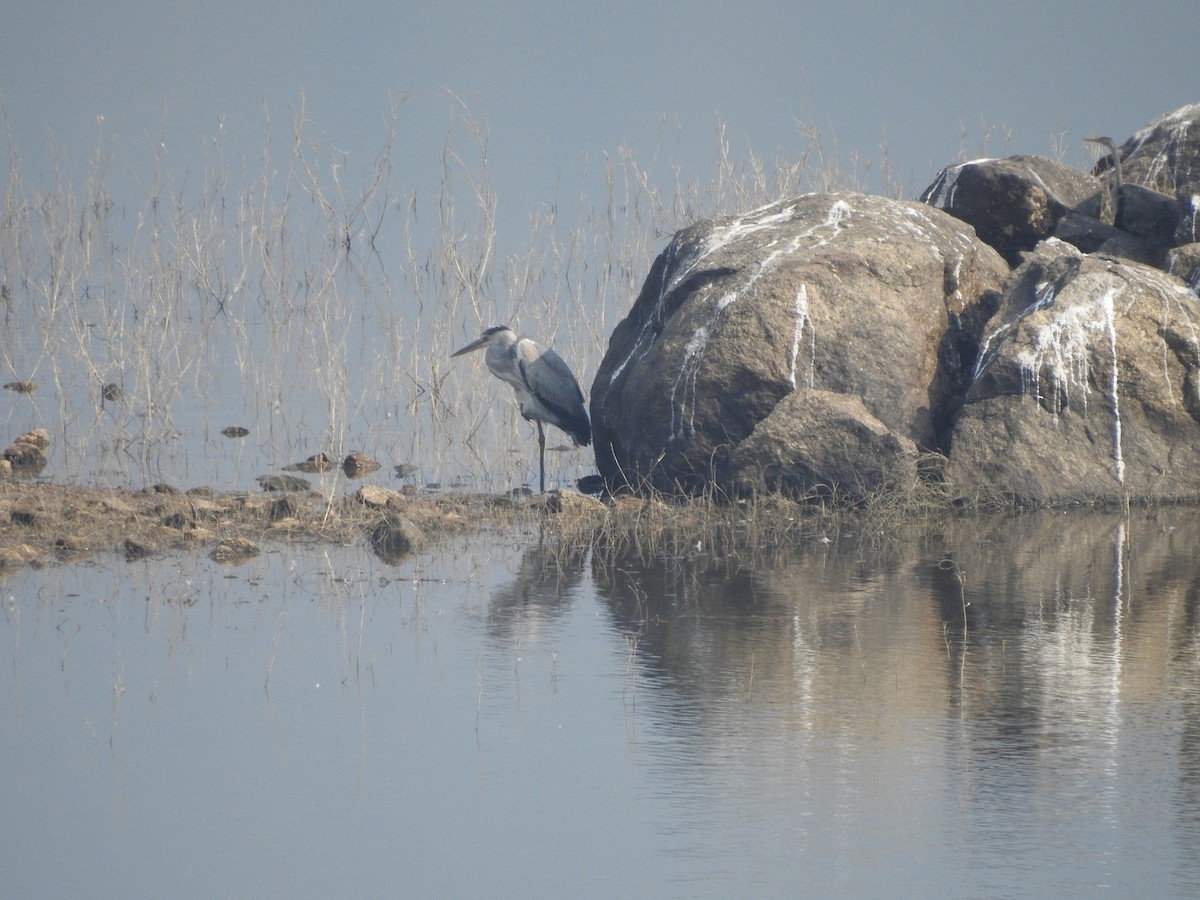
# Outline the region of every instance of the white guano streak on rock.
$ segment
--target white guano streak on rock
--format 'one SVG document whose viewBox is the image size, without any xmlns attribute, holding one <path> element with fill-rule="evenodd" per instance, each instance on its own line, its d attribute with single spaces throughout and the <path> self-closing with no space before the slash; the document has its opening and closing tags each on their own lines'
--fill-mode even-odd
<svg viewBox="0 0 1200 900">
<path fill-rule="evenodd" d="M 1103 295 L 1065 308 L 1034 332 L 1031 347 L 1016 354 L 1015 359 L 1022 370 L 1022 377 L 1026 387 L 1033 386 L 1033 397 L 1039 398 L 1041 372 L 1045 370 L 1049 377 L 1051 391 L 1061 391 L 1065 400 L 1064 409 L 1070 409 L 1072 387 L 1082 389 L 1081 397 L 1077 402 L 1086 416 L 1091 368 L 1089 351 L 1093 336 L 1102 332 L 1109 352 L 1110 374 L 1108 391 L 1113 420 L 1113 447 L 1114 473 L 1118 483 L 1124 484 L 1124 468 L 1120 411 L 1115 299 L 1123 292 L 1123 285 L 1110 287 Z M 1048 306 L 1050 290 L 1038 295 L 1039 307 Z"/>
<path fill-rule="evenodd" d="M 1115 475 L 1119 484 L 1123 485 L 1125 468 L 1122 449 L 1122 430 L 1119 403 L 1118 364 L 1114 301 L 1119 289 L 1110 289 L 1101 299 L 1100 303 L 1104 313 L 1110 352 L 1110 392 L 1113 414 L 1113 455 L 1115 466 Z"/>
<path fill-rule="evenodd" d="M 658 312 L 665 297 L 673 285 L 678 283 L 680 277 L 691 269 L 694 264 L 694 259 L 687 265 L 681 267 L 681 274 L 676 276 L 672 273 L 675 257 L 679 246 L 673 241 L 667 248 L 668 260 L 664 265 L 664 277 L 654 308 L 646 318 L 626 358 L 614 370 L 610 376 L 609 385 L 611 386 L 622 372 L 635 357 L 642 359 L 653 344 L 653 340 L 645 340 L 657 318 Z M 667 277 L 670 273 L 674 277 Z"/>
<path fill-rule="evenodd" d="M 1190 341 L 1191 351 L 1194 356 L 1200 356 L 1200 338 L 1195 327 L 1198 311 L 1195 293 L 1184 286 L 1175 284 L 1165 285 L 1158 284 L 1152 287 L 1161 300 L 1161 320 L 1164 325 L 1168 323 L 1182 323 L 1186 328 Z M 1171 359 L 1174 355 L 1166 340 L 1161 343 L 1161 355 L 1162 373 L 1168 396 L 1175 400 L 1178 396 L 1172 385 L 1170 374 Z"/>
<path fill-rule="evenodd" d="M 681 384 L 683 385 L 683 395 L 686 399 L 690 389 L 692 397 L 692 417 L 688 425 L 694 425 L 694 413 L 696 388 L 695 383 L 699 367 L 698 360 L 707 342 L 709 335 L 707 326 L 701 326 L 685 346 L 683 363 L 672 386 L 670 406 L 671 416 L 669 439 L 683 438 L 684 413 L 682 401 L 678 406 L 679 418 L 677 423 L 676 416 L 677 406 L 675 400 Z"/>
<path fill-rule="evenodd" d="M 935 181 L 933 191 L 927 203 L 935 208 L 944 209 L 953 205 L 959 175 L 968 167 L 993 161 L 991 158 L 981 158 L 945 167 L 940 173 Z"/>
<path fill-rule="evenodd" d="M 1197 217 L 1200 217 L 1200 194 L 1192 194 L 1190 197 L 1190 205 L 1192 212 L 1190 224 L 1190 230 L 1192 234 L 1196 234 L 1200 221 Z M 1187 273 L 1180 275 L 1181 279 Z"/>
<path fill-rule="evenodd" d="M 1052 305 L 1057 293 L 1057 285 L 1047 282 L 1041 282 L 1035 287 L 1033 304 L 1014 322 L 1004 323 L 985 336 L 981 344 L 972 378 L 973 385 L 988 368 L 1009 332 L 1022 320 L 1029 315 Z M 1041 399 L 1038 389 L 1038 372 L 1033 373 L 1032 382 L 1025 371 L 1023 387 L 1027 390 L 1032 384 L 1034 397 Z"/>
<path fill-rule="evenodd" d="M 806 387 L 813 388 L 815 381 L 815 331 L 810 320 L 806 285 L 802 284 L 798 290 L 795 299 L 795 306 L 796 316 L 789 374 L 789 381 L 794 391 L 797 387 L 796 376 L 796 363 L 800 345 L 806 325 L 810 332 L 810 367 Z"/>
<path fill-rule="evenodd" d="M 770 204 L 733 219 L 722 226 L 714 228 L 690 255 L 677 258 L 678 246 L 674 241 L 668 248 L 669 258 L 664 267 L 664 277 L 654 308 L 646 318 L 629 354 L 611 373 L 609 384 L 613 384 L 623 371 L 635 358 L 642 360 L 653 344 L 653 339 L 646 341 L 652 325 L 658 318 L 658 312 L 666 296 L 695 269 L 700 262 L 715 251 L 739 238 L 787 220 L 795 213 L 795 205 L 788 205 L 775 210 L 777 204 Z"/>
<path fill-rule="evenodd" d="M 809 237 L 823 230 L 831 230 L 830 234 L 807 247 L 809 251 L 830 242 L 841 228 L 843 222 L 853 214 L 853 209 L 843 200 L 837 200 L 831 206 L 825 220 L 792 238 L 785 246 L 774 250 L 754 269 L 744 283 L 718 297 L 706 321 L 697 327 L 685 347 L 683 360 L 672 389 L 670 434 L 672 439 L 682 437 L 685 425 L 690 429 L 694 427 L 697 395 L 696 383 L 703 355 L 721 313 L 739 299 L 752 293 L 758 281 L 777 266 L 785 258 L 797 252 Z M 713 232 L 705 242 L 704 251 L 697 255 L 702 258 L 740 238 L 788 220 L 795 210 L 790 206 L 781 211 L 757 218 L 753 212 Z"/>
<path fill-rule="evenodd" d="M 928 200 L 929 204 L 938 209 L 945 209 L 953 204 L 957 179 L 962 168 L 961 164 L 942 169 L 935 182 L 933 192 Z"/>
<path fill-rule="evenodd" d="M 1147 165 L 1147 171 L 1141 182 L 1145 184 L 1151 184 L 1163 173 L 1171 174 L 1174 181 L 1171 165 L 1173 145 L 1185 145 L 1192 122 L 1200 115 L 1200 104 L 1191 104 L 1164 115 L 1136 133 L 1131 139 L 1133 145 L 1129 153 L 1124 155 L 1121 159 L 1128 159 L 1139 153 L 1147 140 L 1160 128 L 1167 128 L 1170 138 Z"/>
</svg>

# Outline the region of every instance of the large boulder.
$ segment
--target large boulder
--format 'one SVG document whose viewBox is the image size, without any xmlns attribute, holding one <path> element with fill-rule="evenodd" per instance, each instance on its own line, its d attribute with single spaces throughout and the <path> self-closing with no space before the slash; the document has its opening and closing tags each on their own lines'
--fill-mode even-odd
<svg viewBox="0 0 1200 900">
<path fill-rule="evenodd" d="M 1124 183 L 1151 188 L 1161 193 L 1180 197 L 1200 194 L 1200 104 L 1190 104 L 1160 117 L 1130 138 L 1118 149 Z M 1096 173 L 1101 174 L 1111 167 L 1111 157 L 1105 157 L 1097 166 Z"/>
<path fill-rule="evenodd" d="M 728 479 L 737 494 L 779 493 L 796 497 L 815 494 L 830 494 L 857 501 L 885 489 L 904 489 L 917 481 L 918 448 L 911 440 L 891 430 L 869 412 L 859 396 L 800 388 L 782 399 L 731 454 Z"/>
<path fill-rule="evenodd" d="M 1002 494 L 1022 502 L 1044 504 L 1141 499 L 1189 499 L 1200 496 L 1200 299 L 1179 279 L 1138 263 L 1082 254 L 1060 241 L 1044 244 L 1011 278 L 984 342 L 976 374 L 953 431 L 947 477 L 966 496 Z"/>
<path fill-rule="evenodd" d="M 897 461 L 910 458 L 899 446 L 936 450 L 943 442 L 977 352 L 979 336 L 1009 266 L 963 222 L 928 206 L 851 193 L 809 195 L 776 203 L 745 215 L 700 223 L 679 233 L 657 259 L 630 314 L 615 329 L 593 385 L 591 407 L 599 472 L 610 485 L 650 486 L 660 490 L 703 490 L 712 485 L 732 489 L 754 481 L 753 467 L 801 458 L 837 462 L 807 468 L 801 483 L 831 484 L 845 471 L 877 471 L 878 454 L 858 467 L 853 458 L 860 445 L 846 441 L 847 427 L 829 429 L 825 447 L 798 446 L 795 430 L 777 421 L 767 426 L 747 449 L 737 450 L 785 399 L 800 391 L 837 393 L 860 401 L 866 434 L 879 426 L 894 434 Z M 854 417 L 853 409 L 842 407 L 838 415 Z"/>
<path fill-rule="evenodd" d="M 1177 246 L 1200 240 L 1197 230 L 1197 210 L 1200 205 L 1200 104 L 1191 104 L 1160 117 L 1130 138 L 1117 149 L 1123 183 L 1121 191 L 1121 225 L 1126 231 L 1148 240 Z M 1107 154 L 1096 165 L 1094 173 L 1111 182 L 1115 177 L 1115 160 Z"/>
<path fill-rule="evenodd" d="M 1025 156 L 976 160 L 945 167 L 921 196 L 922 200 L 971 224 L 981 239 L 999 251 L 1012 265 L 1020 265 L 1020 255 L 1053 235 L 1085 252 L 1099 252 L 1165 268 L 1169 249 L 1200 240 L 1200 104 L 1187 106 L 1162 117 L 1118 147 L 1102 156 L 1090 175 L 1040 156 Z M 1121 169 L 1121 184 L 1117 188 L 1117 161 Z"/>
<path fill-rule="evenodd" d="M 940 171 L 933 182 L 921 195 L 919 199 L 972 225 L 981 239 L 993 247 L 1012 264 L 1018 264 L 1020 252 L 1032 250 L 1038 243 L 1054 234 L 1059 222 L 1066 214 L 1087 201 L 1098 197 L 1105 188 L 1099 179 L 1073 168 L 1039 156 L 1015 156 L 1004 159 L 981 159 L 948 166 Z"/>
</svg>

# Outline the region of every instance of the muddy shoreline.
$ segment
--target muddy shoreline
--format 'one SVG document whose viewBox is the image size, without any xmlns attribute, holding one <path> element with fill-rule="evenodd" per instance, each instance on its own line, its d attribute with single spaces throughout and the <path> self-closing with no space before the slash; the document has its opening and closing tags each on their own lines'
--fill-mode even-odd
<svg viewBox="0 0 1200 900">
<path fill-rule="evenodd" d="M 218 562 L 237 563 L 254 557 L 269 542 L 348 544 L 366 540 L 385 558 L 400 558 L 461 530 L 502 523 L 514 515 L 515 503 L 501 498 L 461 495 L 409 496 L 382 488 L 364 487 L 342 496 L 287 492 L 217 492 L 203 487 L 181 493 L 62 485 L 44 482 L 0 484 L 0 572 L 88 558 L 94 554 L 115 553 L 131 560 L 177 552 L 205 552 Z"/>
</svg>

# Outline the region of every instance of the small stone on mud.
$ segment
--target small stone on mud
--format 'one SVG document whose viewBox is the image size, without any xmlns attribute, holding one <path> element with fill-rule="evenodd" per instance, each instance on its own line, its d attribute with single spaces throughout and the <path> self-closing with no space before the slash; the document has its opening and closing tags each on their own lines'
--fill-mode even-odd
<svg viewBox="0 0 1200 900">
<path fill-rule="evenodd" d="M 22 434 L 15 439 L 14 445 L 21 444 L 31 445 L 40 451 L 45 452 L 50 448 L 50 440 L 48 430 L 44 428 L 37 428 Z"/>
<path fill-rule="evenodd" d="M 85 555 L 92 549 L 90 543 L 86 538 L 76 535 L 67 535 L 56 538 L 54 542 L 55 552 L 62 558 L 67 558 Z"/>
<path fill-rule="evenodd" d="M 554 490 L 534 500 L 535 504 L 540 503 L 547 512 L 554 514 L 607 514 L 608 508 L 603 502 L 594 497 L 570 491 Z"/>
<path fill-rule="evenodd" d="M 19 525 L 25 527 L 33 527 L 38 524 L 39 514 L 36 510 L 22 508 L 20 509 L 13 509 L 10 514 L 10 518 L 13 524 Z"/>
<path fill-rule="evenodd" d="M 307 491 L 311 489 L 310 482 L 300 477 L 288 475 L 263 475 L 256 479 L 264 491 Z"/>
<path fill-rule="evenodd" d="M 19 567 L 28 563 L 34 563 L 39 562 L 42 554 L 35 548 L 27 544 L 19 544 L 14 546 L 0 548 L 0 570 Z"/>
<path fill-rule="evenodd" d="M 353 496 L 356 501 L 368 507 L 376 509 L 382 509 L 394 504 L 404 502 L 404 496 L 399 492 L 371 485 L 362 485 Z"/>
<path fill-rule="evenodd" d="M 591 474 L 578 479 L 576 486 L 581 493 L 589 495 L 601 495 L 606 489 L 606 485 L 603 477 L 598 474 Z"/>
<path fill-rule="evenodd" d="M 172 547 L 185 545 L 186 541 L 178 530 L 160 524 L 145 527 L 135 535 L 127 537 L 123 544 L 126 560 L 131 561 L 159 554 Z"/>
<path fill-rule="evenodd" d="M 181 511 L 177 511 L 164 517 L 162 524 L 166 526 L 179 530 L 183 530 L 195 526 L 195 519 L 190 515 Z"/>
<path fill-rule="evenodd" d="M 271 503 L 267 509 L 267 518 L 274 523 L 278 524 L 281 520 L 290 519 L 296 519 L 302 510 L 300 502 L 293 495 L 287 495 Z"/>
<path fill-rule="evenodd" d="M 129 561 L 144 558 L 152 555 L 157 552 L 159 548 L 151 542 L 140 538 L 131 537 L 126 539 L 123 546 L 126 558 Z"/>
</svg>

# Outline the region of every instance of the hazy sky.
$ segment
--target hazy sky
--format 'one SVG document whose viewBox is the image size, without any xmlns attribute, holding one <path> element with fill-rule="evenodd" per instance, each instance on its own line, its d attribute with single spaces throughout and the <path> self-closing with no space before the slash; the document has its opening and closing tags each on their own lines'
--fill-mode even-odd
<svg viewBox="0 0 1200 900">
<path fill-rule="evenodd" d="M 812 123 L 844 152 L 876 159 L 883 138 L 904 189 L 914 195 L 961 152 L 979 156 L 986 125 L 994 127 L 988 153 L 1053 152 L 1055 138 L 1064 134 L 1067 162 L 1089 159 L 1080 139 L 1098 131 L 1122 140 L 1164 112 L 1200 100 L 1200 58 L 1194 0 L 1147 0 L 1133 14 L 1128 3 L 1099 0 L 1085 4 L 1036 0 L 972 5 L 959 2 L 601 2 L 590 0 L 491 3 L 450 0 L 416 3 L 212 0 L 202 3 L 125 0 L 98 3 L 4 0 L 0 36 L 0 90 L 11 136 L 28 178 L 51 170 L 47 147 L 52 136 L 76 179 L 96 143 L 98 116 L 113 147 L 114 171 L 142 180 L 152 149 L 165 137 L 167 164 L 178 177 L 199 165 L 201 150 L 223 118 L 227 158 L 256 160 L 262 148 L 263 107 L 270 109 L 277 142 L 287 145 L 287 124 L 301 97 L 323 140 L 364 160 L 380 146 L 392 101 L 414 90 L 400 117 L 400 163 L 415 186 L 437 181 L 437 154 L 453 105 L 440 88 L 451 88 L 490 128 L 489 163 L 502 210 L 508 217 L 577 190 L 585 162 L 626 145 L 647 161 L 656 154 L 677 158 L 687 179 L 711 173 L 717 121 L 723 121 L 734 154 L 794 157 L 803 143 L 798 123 Z"/>
</svg>

